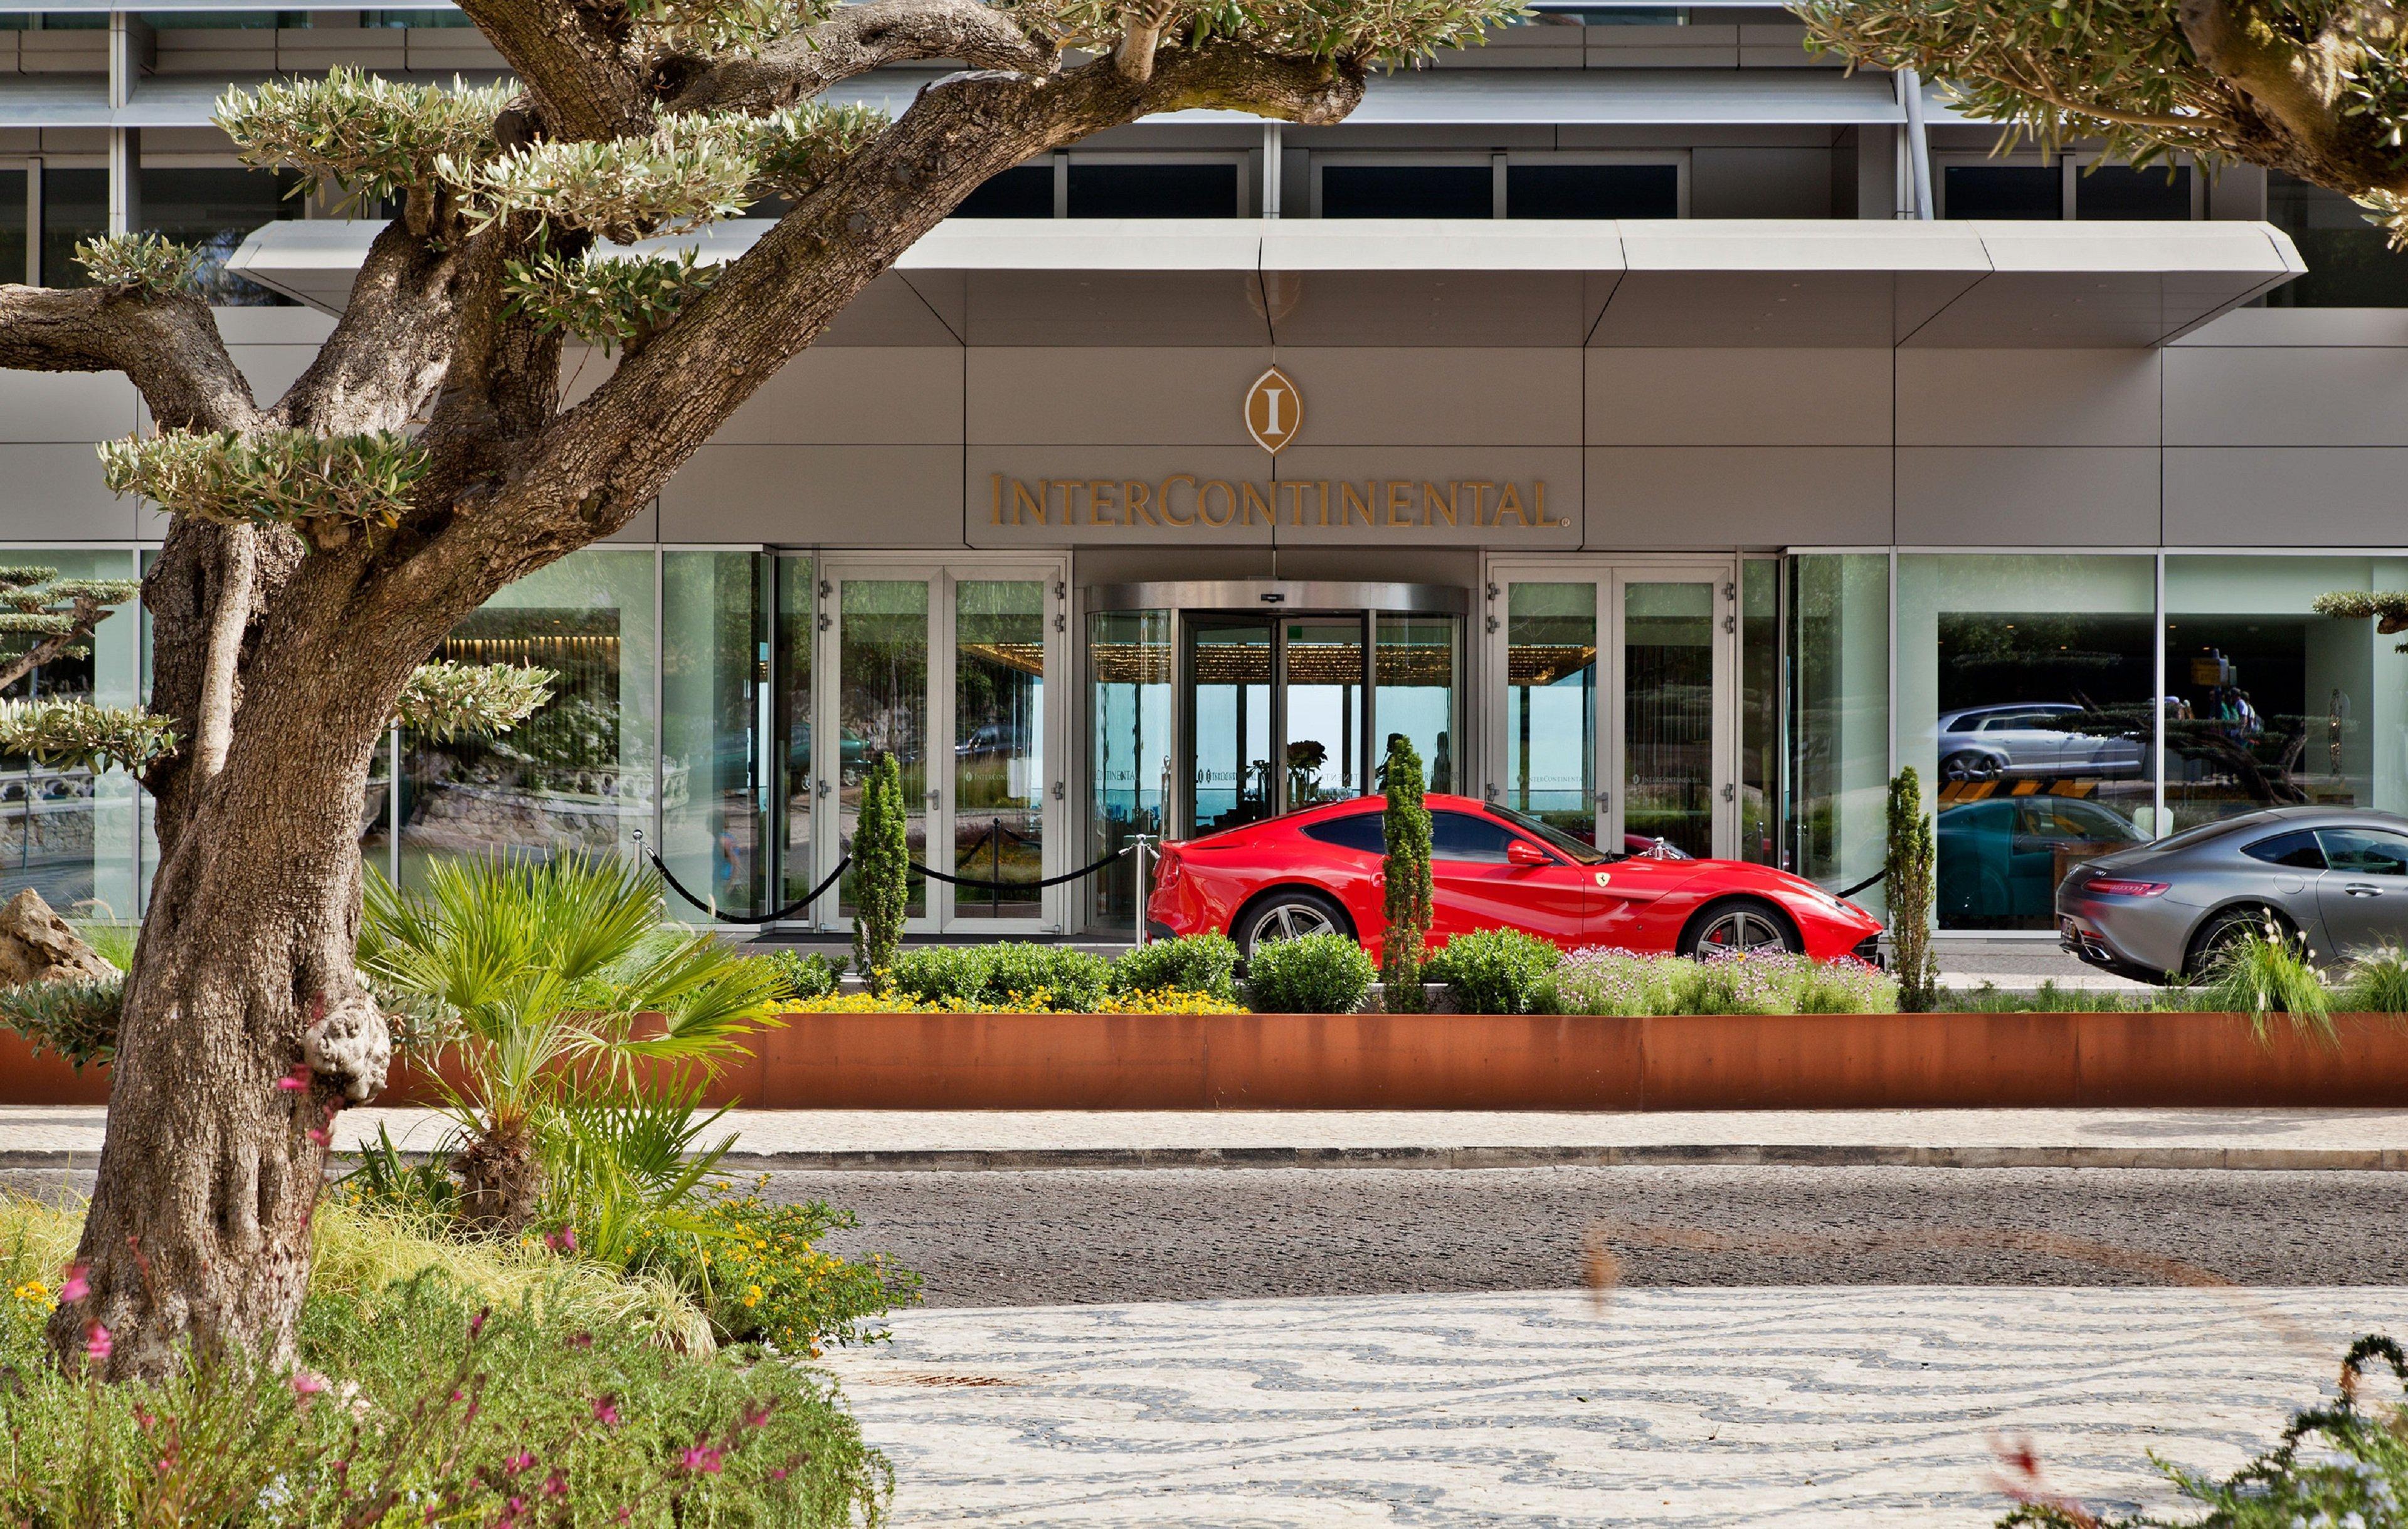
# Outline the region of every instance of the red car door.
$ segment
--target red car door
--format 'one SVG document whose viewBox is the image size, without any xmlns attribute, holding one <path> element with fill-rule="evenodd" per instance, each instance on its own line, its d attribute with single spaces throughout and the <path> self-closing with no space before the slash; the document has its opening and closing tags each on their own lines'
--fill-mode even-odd
<svg viewBox="0 0 2408 1529">
<path fill-rule="evenodd" d="M 1432 813 L 1433 946 L 1463 932 L 1501 927 L 1519 929 L 1570 949 L 1582 945 L 1590 900 L 1591 876 L 1586 868 L 1565 864 L 1560 858 L 1493 820 L 1462 812 L 1441 810 Z M 1516 847 L 1525 861 L 1536 856 L 1539 863 L 1515 863 Z"/>
<path fill-rule="evenodd" d="M 1586 944 L 1653 953 L 1673 951 L 1680 935 L 1680 919 L 1656 907 L 1659 898 L 1695 877 L 1698 863 L 1634 856 L 1605 866 L 1588 867 L 1595 893 L 1586 927 Z"/>
</svg>

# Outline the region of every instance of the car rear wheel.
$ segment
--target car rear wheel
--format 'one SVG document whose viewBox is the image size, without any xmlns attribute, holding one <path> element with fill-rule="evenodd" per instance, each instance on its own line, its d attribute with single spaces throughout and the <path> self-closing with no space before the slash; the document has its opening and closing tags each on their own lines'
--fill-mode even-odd
<svg viewBox="0 0 2408 1529">
<path fill-rule="evenodd" d="M 1982 781 L 1995 779 L 2000 772 L 2000 762 L 1990 756 L 1977 752 L 1966 751 L 1952 754 L 1940 762 L 1939 772 L 1942 779 L 1956 781 Z"/>
<path fill-rule="evenodd" d="M 1237 921 L 1231 937 L 1249 959 L 1258 943 L 1318 934 L 1350 935 L 1352 926 L 1340 907 L 1326 895 L 1304 889 L 1283 889 L 1270 893 L 1244 911 Z"/>
<path fill-rule="evenodd" d="M 2297 934 L 2290 922 L 2273 910 L 2261 907 L 2240 907 L 2224 909 L 2210 918 L 2193 937 L 2185 975 L 2195 981 L 2212 979 L 2217 966 L 2234 948 L 2248 941 L 2264 939 L 2270 922 L 2283 938 L 2291 938 Z"/>
<path fill-rule="evenodd" d="M 1791 922 L 1770 905 L 1754 899 L 1727 899 L 1709 905 L 1691 920 L 1679 941 L 1679 952 L 1687 957 L 1703 958 L 1730 953 L 1758 954 L 1799 953 L 1803 946 Z"/>
</svg>

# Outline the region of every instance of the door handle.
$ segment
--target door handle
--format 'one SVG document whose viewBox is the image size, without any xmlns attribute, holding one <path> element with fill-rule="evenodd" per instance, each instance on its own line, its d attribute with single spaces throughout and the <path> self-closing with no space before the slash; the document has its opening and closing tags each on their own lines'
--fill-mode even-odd
<svg viewBox="0 0 2408 1529">
<path fill-rule="evenodd" d="M 2382 895 L 2382 889 L 2372 884 L 2361 882 L 2345 883 L 2345 892 L 2349 896 L 2373 897 Z"/>
</svg>

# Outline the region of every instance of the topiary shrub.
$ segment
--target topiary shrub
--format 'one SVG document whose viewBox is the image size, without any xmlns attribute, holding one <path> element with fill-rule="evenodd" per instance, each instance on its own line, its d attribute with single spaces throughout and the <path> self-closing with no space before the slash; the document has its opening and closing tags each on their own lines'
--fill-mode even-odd
<svg viewBox="0 0 2408 1529">
<path fill-rule="evenodd" d="M 1111 967 L 1105 959 L 1067 947 L 1012 942 L 984 948 L 987 964 L 981 997 L 987 1003 L 1025 1004 L 1034 1008 L 1060 1012 L 1093 1012 L 1109 988 Z"/>
<path fill-rule="evenodd" d="M 1258 943 L 1249 962 L 1246 987 L 1248 1007 L 1257 1013 L 1353 1013 L 1361 1008 L 1377 971 L 1373 963 L 1354 938 L 1335 934 L 1320 934 Z"/>
<path fill-rule="evenodd" d="M 880 754 L 864 783 L 852 850 L 853 898 L 855 909 L 853 948 L 855 966 L 874 990 L 885 991 L 884 973 L 896 958 L 909 905 L 909 860 L 907 814 L 903 801 L 899 764 L 890 752 Z"/>
<path fill-rule="evenodd" d="M 1433 919 L 1432 822 L 1424 799 L 1423 763 L 1408 737 L 1393 735 L 1383 772 L 1384 807 L 1383 910 L 1386 922 L 1381 964 L 1384 1007 L 1390 1012 L 1419 1012 L 1426 1007 L 1423 968 L 1426 940 Z"/>
<path fill-rule="evenodd" d="M 88 1063 L 107 1064 L 112 1060 L 126 979 L 121 974 L 102 978 L 31 982 L 0 988 L 0 1025 L 16 1030 L 31 1043 L 36 1054 L 47 1049 L 64 1057 L 79 1071 Z"/>
<path fill-rule="evenodd" d="M 1930 945 L 1934 894 L 1935 842 L 1916 770 L 1908 765 L 1890 782 L 1886 814 L 1886 850 L 1884 872 L 1893 952 L 1892 971 L 1899 984 L 1900 1009 L 1909 1012 L 1928 1012 L 1936 995 L 1936 965 Z"/>
<path fill-rule="evenodd" d="M 1239 959 L 1238 947 L 1225 936 L 1216 932 L 1155 941 L 1130 950 L 1113 961 L 1110 978 L 1111 991 L 1117 995 L 1175 992 L 1199 993 L 1226 1001 L 1236 997 L 1235 969 Z"/>
<path fill-rule="evenodd" d="M 1429 979 L 1445 983 L 1453 1005 L 1459 1013 L 1522 1014 L 1543 1011 L 1547 1006 L 1551 976 L 1561 960 L 1561 950 L 1551 942 L 1512 929 L 1489 929 L 1456 936 L 1432 958 L 1425 972 Z"/>
</svg>

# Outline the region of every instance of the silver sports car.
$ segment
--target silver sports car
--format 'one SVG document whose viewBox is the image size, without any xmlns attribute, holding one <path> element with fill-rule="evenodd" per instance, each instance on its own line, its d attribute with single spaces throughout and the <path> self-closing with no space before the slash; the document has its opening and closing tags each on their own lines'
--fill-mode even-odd
<svg viewBox="0 0 2408 1529">
<path fill-rule="evenodd" d="M 2408 944 L 2408 818 L 2371 810 L 2290 807 L 2258 811 L 2186 830 L 2158 841 L 2090 860 L 2072 868 L 2056 893 L 2061 943 L 2086 963 L 2128 978 L 2158 982 L 2200 976 L 2214 964 L 2223 948 L 2261 929 L 2270 918 L 2288 932 L 2303 936 L 2322 962 L 2335 961 L 2383 944 Z"/>
</svg>

